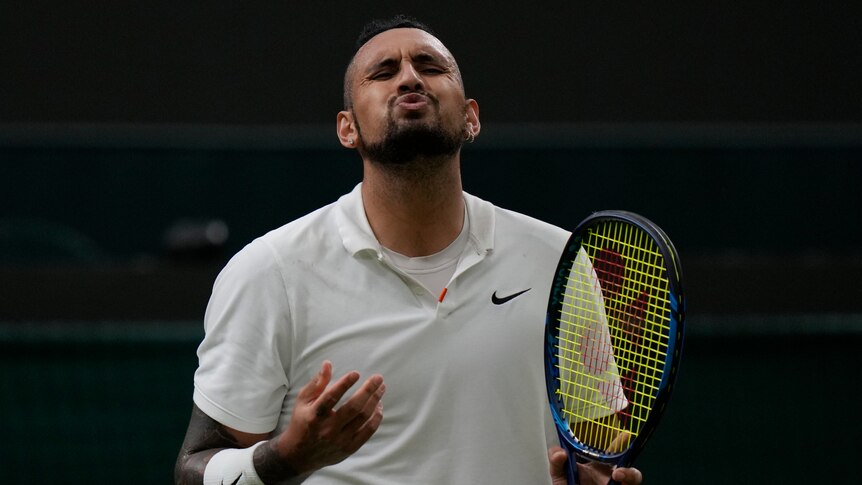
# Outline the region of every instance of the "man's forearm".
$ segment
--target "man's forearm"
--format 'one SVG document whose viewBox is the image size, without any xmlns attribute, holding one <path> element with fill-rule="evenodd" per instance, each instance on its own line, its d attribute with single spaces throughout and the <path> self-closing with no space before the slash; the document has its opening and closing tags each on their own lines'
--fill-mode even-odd
<svg viewBox="0 0 862 485">
<path fill-rule="evenodd" d="M 206 466 L 213 455 L 222 450 L 220 449 L 211 449 L 188 455 L 179 459 L 175 468 L 174 479 L 176 485 L 202 485 Z"/>
<path fill-rule="evenodd" d="M 248 455 L 237 464 L 237 469 L 241 471 L 243 465 L 247 468 L 253 465 L 255 474 L 267 485 L 291 484 L 301 483 L 310 473 L 298 474 L 276 451 L 275 444 L 277 440 L 270 440 L 258 446 L 254 450 L 248 449 L 255 444 L 254 437 L 249 435 L 238 437 L 228 429 L 208 416 L 195 406 L 192 415 L 187 433 L 175 466 L 174 480 L 177 485 L 203 485 L 207 468 L 215 455 L 226 450 L 248 450 Z M 222 470 L 227 462 L 227 469 L 231 469 L 230 462 L 217 459 Z M 266 438 L 264 434 L 257 438 L 257 443 Z M 225 483 L 232 483 L 237 478 L 228 478 Z M 242 457 L 241 454 L 232 453 L 232 455 Z"/>
<path fill-rule="evenodd" d="M 236 455 L 228 460 L 226 467 L 224 462 L 217 465 L 217 473 L 225 469 L 225 475 L 223 483 L 242 483 L 237 477 L 243 476 L 243 465 L 250 461 L 253 463 L 254 471 L 262 482 L 267 485 L 295 485 L 304 481 L 309 474 L 299 474 L 279 456 L 270 442 L 265 442 L 253 450 L 247 449 L 221 448 L 205 450 L 186 456 L 175 470 L 175 484 L 180 485 L 203 485 L 207 467 L 211 461 L 215 464 L 224 454 L 213 460 L 214 456 L 223 451 L 246 451 L 253 452 L 252 458 L 237 458 L 242 455 Z"/>
</svg>

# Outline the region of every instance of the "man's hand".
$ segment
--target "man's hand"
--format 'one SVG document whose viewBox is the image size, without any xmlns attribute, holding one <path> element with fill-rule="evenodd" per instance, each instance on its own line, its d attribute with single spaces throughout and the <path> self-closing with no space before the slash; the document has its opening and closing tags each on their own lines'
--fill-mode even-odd
<svg viewBox="0 0 862 485">
<path fill-rule="evenodd" d="M 634 468 L 614 468 L 605 464 L 594 462 L 584 464 L 578 464 L 578 473 L 579 485 L 606 485 L 611 478 L 624 485 L 639 485 L 643 479 L 641 472 Z M 550 471 L 553 485 L 567 485 L 566 471 L 567 453 L 560 447 L 554 447 L 549 450 Z"/>
<path fill-rule="evenodd" d="M 326 360 L 316 376 L 300 390 L 289 424 L 285 431 L 273 439 L 271 443 L 277 454 L 298 474 L 303 475 L 342 461 L 355 452 L 374 434 L 382 420 L 382 405 L 381 400 L 386 388 L 381 375 L 374 375 L 367 379 L 351 397 L 336 409 L 337 404 L 345 394 L 361 378 L 357 372 L 349 372 L 330 386 L 332 375 L 332 364 Z"/>
</svg>

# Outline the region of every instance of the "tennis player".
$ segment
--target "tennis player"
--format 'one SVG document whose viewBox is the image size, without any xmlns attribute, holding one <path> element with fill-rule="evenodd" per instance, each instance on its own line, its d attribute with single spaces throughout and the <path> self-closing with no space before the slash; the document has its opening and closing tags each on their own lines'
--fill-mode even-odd
<svg viewBox="0 0 862 485">
<path fill-rule="evenodd" d="M 423 24 L 401 17 L 365 27 L 345 76 L 345 109 L 337 115 L 337 136 L 344 147 L 357 150 L 363 161 L 363 182 L 335 202 L 256 239 L 232 258 L 217 278 L 205 317 L 205 337 L 199 348 L 192 416 L 175 468 L 176 483 L 237 484 L 516 484 L 565 483 L 565 453 L 559 447 L 548 407 L 541 354 L 545 309 L 552 273 L 568 235 L 567 231 L 495 206 L 461 190 L 460 148 L 480 133 L 478 102 L 466 98 L 459 69 L 451 53 Z M 629 485 L 642 482 L 639 470 L 580 464 L 581 484 L 605 483 L 610 476 Z"/>
</svg>

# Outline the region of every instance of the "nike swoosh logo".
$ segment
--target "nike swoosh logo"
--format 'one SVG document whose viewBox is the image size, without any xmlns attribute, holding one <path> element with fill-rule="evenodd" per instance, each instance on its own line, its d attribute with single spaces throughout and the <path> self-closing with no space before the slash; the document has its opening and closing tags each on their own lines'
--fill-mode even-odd
<svg viewBox="0 0 862 485">
<path fill-rule="evenodd" d="M 531 288 L 529 288 L 506 296 L 500 297 L 497 296 L 496 291 L 492 294 L 491 299 L 492 303 L 496 305 L 501 305 L 527 292 L 531 290 Z"/>
</svg>

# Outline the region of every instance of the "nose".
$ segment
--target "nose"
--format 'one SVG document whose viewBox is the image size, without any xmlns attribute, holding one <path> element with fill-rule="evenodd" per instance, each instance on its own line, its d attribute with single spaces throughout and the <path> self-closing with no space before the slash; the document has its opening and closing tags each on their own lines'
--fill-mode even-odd
<svg viewBox="0 0 862 485">
<path fill-rule="evenodd" d="M 423 78 L 410 62 L 404 62 L 399 72 L 398 87 L 399 92 L 404 93 L 424 90 L 424 85 Z"/>
</svg>

